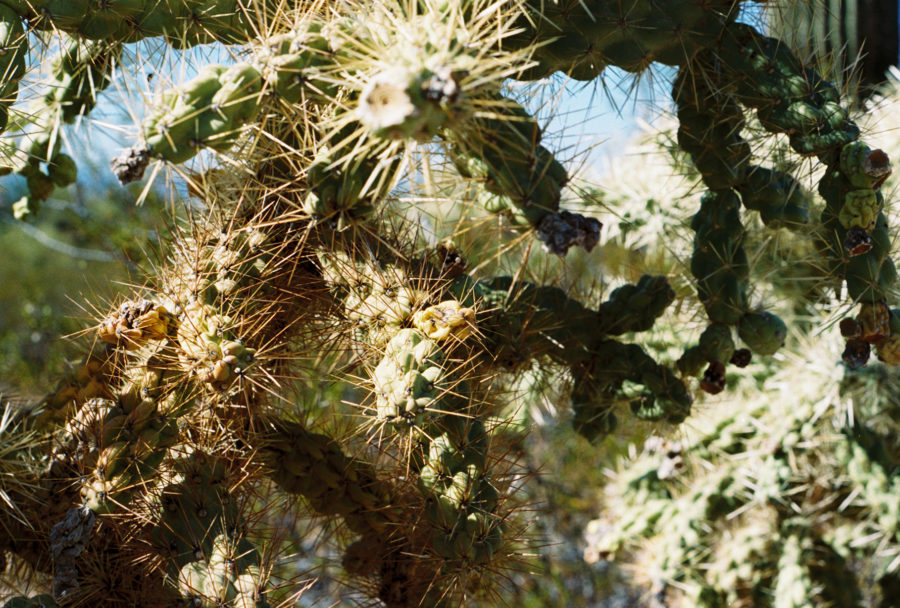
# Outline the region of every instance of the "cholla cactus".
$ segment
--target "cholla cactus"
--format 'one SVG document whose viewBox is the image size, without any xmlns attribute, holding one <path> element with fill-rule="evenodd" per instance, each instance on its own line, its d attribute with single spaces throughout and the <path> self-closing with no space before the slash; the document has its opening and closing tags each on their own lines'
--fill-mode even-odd
<svg viewBox="0 0 900 608">
<path fill-rule="evenodd" d="M 810 605 L 885 606 L 893 604 L 899 550 L 896 533 L 897 491 L 893 474 L 896 443 L 889 412 L 896 392 L 896 376 L 888 367 L 854 371 L 832 363 L 838 351 L 836 332 L 805 351 L 806 356 L 787 358 L 766 382 L 766 400 L 747 395 L 740 410 L 724 409 L 704 416 L 699 428 L 677 439 L 652 438 L 614 476 L 606 491 L 607 512 L 588 527 L 586 556 L 592 561 L 619 556 L 634 560 L 641 582 L 672 606 L 806 606 Z"/>
<path fill-rule="evenodd" d="M 6 605 L 275 606 L 294 602 L 306 583 L 286 555 L 299 552 L 288 513 L 315 514 L 340 533 L 333 535 L 351 592 L 390 607 L 455 606 L 495 598 L 504 570 L 517 566 L 525 543 L 515 490 L 524 480 L 507 416 L 507 386 L 541 366 L 569 383 L 574 430 L 595 443 L 607 438 L 622 419 L 677 425 L 690 416 L 696 375 L 706 393 L 723 391 L 727 365 L 746 366 L 750 355 L 771 356 L 785 341 L 787 325 L 753 299 L 741 206 L 758 212 L 765 225 L 813 232 L 827 276 L 846 287 L 862 311 L 844 324 L 847 362 L 862 367 L 873 344 L 884 362 L 897 363 L 900 315 L 886 303 L 895 277 L 880 186 L 891 171 L 887 155 L 862 143 L 836 89 L 779 43 L 737 20 L 737 0 L 500 2 L 473 0 L 356 3 L 179 0 L 88 3 L 49 1 L 0 3 L 5 30 L 5 90 L 10 103 L 24 68 L 25 44 L 47 44 L 43 31 L 67 36 L 53 69 L 54 87 L 37 102 L 8 105 L 8 137 L 26 131 L 30 111 L 38 128 L 6 163 L 28 179 L 29 194 L 16 208 L 21 218 L 39 212 L 35 204 L 74 179 L 74 164 L 59 148 L 59 127 L 91 112 L 101 91 L 116 81 L 118 59 L 132 42 L 153 36 L 175 49 L 212 42 L 235 48 L 234 62 L 202 66 L 191 79 L 158 92 L 139 125 L 137 140 L 112 165 L 122 183 L 171 167 L 198 200 L 154 275 L 99 320 L 88 355 L 44 400 L 13 415 L 0 436 L 26 472 L 4 489 L 0 549 L 48 582 L 45 596 L 11 598 Z M 643 276 L 601 298 L 577 294 L 522 272 L 487 276 L 464 249 L 426 241 L 397 211 L 404 190 L 440 191 L 430 177 L 444 159 L 483 222 L 502 225 L 511 244 L 536 238 L 552 257 L 599 244 L 601 221 L 563 207 L 571 177 L 535 119 L 504 81 L 531 80 L 559 72 L 580 80 L 594 80 L 608 65 L 639 73 L 656 61 L 680 68 L 672 93 L 679 110 L 678 144 L 691 156 L 707 191 L 689 225 L 695 234 L 690 267 L 709 326 L 679 358 L 629 340 L 653 327 L 677 297 L 666 276 Z M 750 109 L 766 132 L 787 135 L 795 155 L 818 158 L 826 168 L 818 186 L 826 205 L 817 219 L 797 178 L 774 167 L 757 166 L 741 132 Z M 773 561 L 782 572 L 772 586 L 812 589 L 820 574 L 799 567 L 820 541 L 805 519 L 793 517 Z M 322 416 L 295 405 L 296 384 L 328 378 L 352 386 Z M 874 512 L 889 499 L 888 477 L 865 501 Z M 693 502 L 695 509 L 728 493 L 729 478 Z M 665 508 L 670 497 L 651 483 L 642 495 Z M 859 453 L 850 447 L 844 462 L 851 477 Z M 835 556 L 857 547 L 834 542 Z M 435 237 L 466 238 L 462 229 Z"/>
</svg>

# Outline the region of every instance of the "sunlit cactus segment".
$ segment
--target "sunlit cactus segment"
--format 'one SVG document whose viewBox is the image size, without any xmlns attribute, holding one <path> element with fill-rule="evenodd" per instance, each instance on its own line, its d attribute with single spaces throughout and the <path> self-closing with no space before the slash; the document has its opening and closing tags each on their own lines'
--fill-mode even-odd
<svg viewBox="0 0 900 608">
<path fill-rule="evenodd" d="M 536 121 L 520 106 L 509 100 L 500 100 L 499 117 L 482 121 L 469 132 L 447 129 L 442 133 L 449 146 L 448 153 L 462 176 L 481 182 L 487 193 L 483 201 L 490 212 L 506 212 L 514 223 L 525 226 L 538 226 L 543 219 L 558 210 L 562 187 L 569 181 L 566 169 L 541 143 L 542 132 Z"/>
<path fill-rule="evenodd" d="M 311 432 L 297 422 L 280 419 L 272 421 L 270 429 L 266 431 L 261 454 L 264 462 L 271 467 L 270 478 L 288 493 L 304 496 L 317 512 L 327 515 L 341 515 L 351 530 L 362 535 L 381 535 L 389 533 L 391 524 L 400 518 L 390 486 L 379 479 L 373 466 L 365 461 L 344 455 L 339 442 L 325 435 Z"/>
<path fill-rule="evenodd" d="M 73 38 L 66 40 L 59 54 L 53 60 L 52 79 L 49 92 L 22 110 L 15 124 L 17 130 L 31 131 L 31 121 L 38 129 L 25 135 L 18 134 L 18 150 L 2 161 L 9 164 L 6 170 L 15 172 L 27 178 L 28 194 L 14 204 L 13 211 L 17 219 L 31 219 L 38 212 L 40 203 L 50 197 L 57 187 L 65 187 L 77 181 L 77 164 L 72 157 L 61 151 L 62 138 L 59 132 L 61 125 L 74 123 L 79 117 L 87 116 L 96 104 L 99 94 L 111 84 L 113 71 L 121 52 L 121 44 L 86 42 Z"/>
<path fill-rule="evenodd" d="M 401 329 L 387 344 L 384 356 L 373 372 L 374 389 L 377 402 L 377 418 L 396 425 L 422 428 L 427 424 L 429 417 L 434 417 L 453 410 L 453 401 L 459 398 L 452 393 L 460 390 L 451 385 L 448 376 L 446 356 L 435 340 L 430 339 L 417 329 Z"/>
</svg>

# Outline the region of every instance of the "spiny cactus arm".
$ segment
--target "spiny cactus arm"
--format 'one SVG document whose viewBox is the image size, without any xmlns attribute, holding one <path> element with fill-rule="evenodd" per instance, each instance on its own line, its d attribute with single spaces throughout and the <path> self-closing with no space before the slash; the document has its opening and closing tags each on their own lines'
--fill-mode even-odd
<svg viewBox="0 0 900 608">
<path fill-rule="evenodd" d="M 146 118 L 142 125 L 142 142 L 112 162 L 113 171 L 124 184 L 141 178 L 144 168 L 152 157 L 175 163 L 185 162 L 204 149 L 223 150 L 231 146 L 240 133 L 242 125 L 252 122 L 274 101 L 283 110 L 305 98 L 328 98 L 335 93 L 333 79 L 327 75 L 335 64 L 328 41 L 317 23 L 309 23 L 292 33 L 275 36 L 253 62 L 240 62 L 231 66 L 207 65 L 189 82 L 163 93 L 161 107 Z"/>
<path fill-rule="evenodd" d="M 700 211 L 692 218 L 691 226 L 695 234 L 690 270 L 697 280 L 698 294 L 712 323 L 704 335 L 731 333 L 727 326 L 738 326 L 738 333 L 752 351 L 762 355 L 773 354 L 782 344 L 786 334 L 785 324 L 772 313 L 752 311 L 748 303 L 749 267 L 742 244 L 744 233 L 740 215 L 741 200 L 749 208 L 759 208 L 767 221 L 775 225 L 785 221 L 798 206 L 789 200 L 771 201 L 782 186 L 793 184 L 791 179 L 771 170 L 749 167 L 751 154 L 749 146 L 739 135 L 744 123 L 742 108 L 725 90 L 714 90 L 715 78 L 703 66 L 710 51 L 703 51 L 681 70 L 674 86 L 679 119 L 679 142 L 691 155 L 710 191 L 703 195 Z M 702 344 L 688 349 L 679 361 L 680 371 L 695 376 L 708 363 L 701 382 L 701 389 L 713 394 L 724 391 L 726 365 L 731 362 L 744 367 L 749 361 L 749 352 L 742 350 L 735 361 L 733 344 L 728 354 Z M 714 338 L 717 343 L 726 340 L 724 336 Z"/>
<path fill-rule="evenodd" d="M 630 414 L 641 420 L 664 421 L 673 424 L 683 422 L 690 412 L 692 399 L 685 384 L 667 367 L 660 365 L 639 346 L 634 344 L 625 344 L 612 340 L 605 340 L 594 346 L 591 359 L 582 364 L 573 367 L 574 385 L 572 393 L 573 422 L 576 432 L 593 442 L 601 441 L 610 435 L 617 426 L 617 411 L 620 415 L 625 406 Z"/>
<path fill-rule="evenodd" d="M 261 555 L 247 536 L 247 526 L 242 514 L 238 496 L 229 484 L 229 472 L 225 464 L 213 456 L 198 452 L 174 462 L 174 469 L 178 474 L 177 481 L 166 486 L 159 495 L 157 517 L 150 532 L 153 546 L 167 561 L 166 577 L 170 587 L 194 605 L 211 608 L 222 606 L 240 608 L 251 606 L 262 608 L 268 606 L 264 598 L 268 575 L 262 567 Z"/>
<path fill-rule="evenodd" d="M 284 419 L 271 419 L 259 440 L 261 461 L 269 467 L 269 476 L 283 491 L 305 497 L 315 511 L 324 515 L 340 515 L 350 530 L 363 536 L 386 536 L 391 533 L 390 526 L 400 520 L 395 492 L 377 477 L 375 468 L 365 460 L 348 457 L 337 441 L 326 435 L 309 431 L 300 423 Z"/>
<path fill-rule="evenodd" d="M 895 460 L 888 437 L 864 427 L 832 429 L 827 415 L 812 423 L 816 408 L 806 394 L 781 406 L 760 406 L 726 415 L 696 436 L 678 442 L 658 440 L 648 442 L 642 455 L 622 469 L 609 489 L 609 512 L 588 529 L 596 558 L 653 547 L 645 570 L 662 576 L 669 601 L 681 597 L 695 605 L 728 606 L 752 596 L 756 606 L 778 606 L 780 599 L 796 598 L 797 585 L 816 590 L 797 605 L 809 605 L 810 598 L 839 598 L 843 606 L 873 605 L 861 599 L 881 596 L 880 581 L 889 581 L 889 566 L 897 554 L 899 515 L 894 476 Z M 819 557 L 813 561 L 805 557 L 810 550 Z M 792 382 L 783 392 L 797 391 Z M 784 376 L 794 378 L 795 369 Z"/>
<path fill-rule="evenodd" d="M 837 90 L 814 71 L 806 67 L 779 41 L 762 36 L 751 27 L 743 24 L 730 24 L 723 38 L 719 55 L 723 72 L 734 82 L 734 94 L 743 104 L 755 108 L 763 126 L 774 133 L 788 133 L 793 149 L 802 155 L 816 155 L 827 165 L 826 172 L 819 184 L 819 192 L 826 203 L 821 220 L 820 236 L 823 250 L 829 260 L 829 272 L 846 281 L 848 293 L 855 301 L 882 307 L 897 277 L 895 265 L 889 256 L 890 244 L 880 187 L 892 170 L 888 156 L 858 140 L 859 130 L 839 103 Z M 858 342 L 848 343 L 845 359 L 853 365 L 863 365 L 867 357 L 862 354 L 866 349 Z M 871 341 L 876 344 L 889 338 L 890 333 L 872 337 Z"/>
<path fill-rule="evenodd" d="M 810 223 L 809 206 L 812 195 L 800 183 L 787 173 L 759 166 L 749 166 L 743 182 L 737 188 L 744 206 L 748 209 L 758 211 L 762 222 L 769 228 L 786 228 L 799 231 Z"/>
<path fill-rule="evenodd" d="M 569 368 L 575 380 L 572 396 L 576 430 L 592 440 L 604 438 L 616 427 L 614 410 L 623 405 L 629 406 L 632 414 L 643 420 L 665 420 L 671 423 L 682 422 L 689 412 L 692 400 L 683 382 L 668 368 L 657 363 L 639 346 L 609 339 L 609 335 L 649 329 L 675 296 L 663 277 L 644 277 L 636 284 L 616 289 L 598 311 L 587 309 L 558 288 L 536 286 L 504 277 L 477 282 L 464 275 L 451 284 L 450 293 L 477 311 L 474 324 L 483 340 L 489 366 L 515 370 L 534 358 L 547 357 Z M 625 311 L 625 307 L 642 303 L 642 309 Z"/>
<path fill-rule="evenodd" d="M 606 67 L 612 65 L 631 72 L 642 72 L 654 61 L 670 65 L 681 65 L 700 49 L 714 44 L 724 24 L 736 17 L 740 3 L 733 0 L 718 0 L 714 2 L 695 0 L 655 3 L 643 0 L 580 2 L 576 0 L 563 0 L 559 2 L 544 2 L 530 0 L 524 4 L 526 9 L 516 23 L 518 32 L 502 43 L 512 48 L 534 48 L 532 58 L 538 64 L 516 77 L 523 79 L 540 79 L 560 70 L 576 80 L 590 81 L 599 76 Z"/>
<path fill-rule="evenodd" d="M 561 193 L 569 178 L 566 169 L 541 143 L 542 131 L 534 118 L 523 108 L 511 100 L 499 98 L 493 115 L 483 119 L 474 118 L 466 125 L 443 129 L 441 133 L 449 156 L 463 177 L 479 181 L 484 189 L 477 194 L 477 201 L 488 211 L 507 214 L 515 225 L 536 227 L 538 237 L 548 251 L 564 257 L 570 246 L 577 245 L 589 251 L 597 244 L 601 225 L 599 221 L 559 209 Z"/>
<path fill-rule="evenodd" d="M 675 299 L 675 294 L 665 277 L 644 275 L 634 284 L 626 284 L 612 291 L 608 300 L 602 303 L 598 310 L 599 333 L 606 335 L 620 335 L 625 333 L 646 331 L 652 328 L 655 322 Z"/>
<path fill-rule="evenodd" d="M 97 3 L 81 0 L 5 0 L 3 4 L 38 29 L 63 31 L 89 40 L 114 40 L 124 42 L 132 42 L 148 37 L 162 36 L 174 49 L 213 42 L 229 44 L 246 42 L 253 37 L 254 24 L 244 2 L 236 0 L 126 0 Z"/>
<path fill-rule="evenodd" d="M 452 564 L 468 564 L 479 567 L 489 564 L 503 542 L 503 519 L 498 512 L 499 496 L 491 478 L 488 460 L 490 438 L 480 420 L 459 415 L 448 415 L 438 424 L 446 432 L 430 441 L 418 479 L 418 487 L 425 499 L 425 516 L 431 527 L 431 546 L 436 554 L 448 561 L 447 568 Z"/>
</svg>

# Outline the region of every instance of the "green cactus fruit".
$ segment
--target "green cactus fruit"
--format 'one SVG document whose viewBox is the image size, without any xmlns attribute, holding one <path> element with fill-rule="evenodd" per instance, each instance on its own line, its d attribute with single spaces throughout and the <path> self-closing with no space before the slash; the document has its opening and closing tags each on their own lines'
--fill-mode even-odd
<svg viewBox="0 0 900 608">
<path fill-rule="evenodd" d="M 845 145 L 842 149 L 840 156 L 840 167 L 841 171 L 854 187 L 861 189 L 872 189 L 877 190 L 883 182 L 891 173 L 892 169 L 887 154 L 880 150 L 873 150 L 861 141 L 855 141 Z"/>
<path fill-rule="evenodd" d="M 882 208 L 882 201 L 877 193 L 871 189 L 862 189 L 858 190 L 852 190 L 846 193 L 844 203 L 840 210 L 839 221 L 844 228 L 859 227 L 867 231 L 872 230 L 875 226 L 875 221 Z"/>
<path fill-rule="evenodd" d="M 773 314 L 765 312 L 751 312 L 744 315 L 740 320 L 738 331 L 740 337 L 752 352 L 761 355 L 770 355 L 775 353 L 784 343 L 787 333 L 787 328 L 783 321 Z"/>
<path fill-rule="evenodd" d="M 733 341 L 730 327 L 722 324 L 712 324 L 706 328 L 699 338 L 699 347 L 706 358 L 706 361 L 710 362 L 717 361 L 723 363 L 728 363 L 733 355 L 735 350 L 735 346 Z"/>
<path fill-rule="evenodd" d="M 48 164 L 48 176 L 57 187 L 65 187 L 77 181 L 77 166 L 73 158 L 66 154 L 62 153 L 57 153 Z"/>
</svg>

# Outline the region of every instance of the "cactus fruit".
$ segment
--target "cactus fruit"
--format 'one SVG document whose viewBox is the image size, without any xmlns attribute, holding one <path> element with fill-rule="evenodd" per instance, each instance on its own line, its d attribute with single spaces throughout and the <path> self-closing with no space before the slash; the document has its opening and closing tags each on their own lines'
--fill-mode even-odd
<svg viewBox="0 0 900 608">
<path fill-rule="evenodd" d="M 212 42 L 235 51 L 230 63 L 202 65 L 188 80 L 160 92 L 140 123 L 140 140 L 112 164 L 122 183 L 139 180 L 150 162 L 178 165 L 202 157 L 178 172 L 194 198 L 151 277 L 101 314 L 85 359 L 38 404 L 14 412 L 0 428 L 1 454 L 14 454 L 19 482 L 0 478 L 0 549 L 36 573 L 52 576 L 52 601 L 61 605 L 186 605 L 260 608 L 296 602 L 299 557 L 310 556 L 300 536 L 340 558 L 350 591 L 392 608 L 497 604 L 496 585 L 529 549 L 518 498 L 528 467 L 524 424 L 511 407 L 534 377 L 558 385 L 554 406 L 588 442 L 602 443 L 625 421 L 671 428 L 691 416 L 693 384 L 713 395 L 733 385 L 728 366 L 766 365 L 786 341 L 788 325 L 760 306 L 766 283 L 751 266 L 758 225 L 814 235 L 824 274 L 843 284 L 859 311 L 841 323 L 847 374 L 860 374 L 873 349 L 883 363 L 900 364 L 900 311 L 889 304 L 896 278 L 883 185 L 892 173 L 888 155 L 864 143 L 836 89 L 784 45 L 740 21 L 737 0 L 499 2 L 464 0 L 287 5 L 267 0 L 0 0 L 3 82 L 0 121 L 21 140 L 6 169 L 24 176 L 29 194 L 14 207 L 21 217 L 77 177 L 77 157 L 63 150 L 59 127 L 90 116 L 128 44 L 152 36 L 174 50 Z M 878 543 L 896 553 L 897 516 L 890 435 L 865 425 L 856 433 L 831 427 L 812 399 L 795 408 L 725 408 L 716 428 L 662 451 L 650 449 L 618 477 L 621 508 L 607 535 L 592 544 L 597 555 L 625 552 L 645 536 L 658 539 L 653 575 L 673 597 L 702 606 L 807 605 L 813 600 L 851 606 L 868 589 L 857 577 L 872 574 L 872 595 L 887 595 L 896 567 L 878 560 L 856 567 Z M 692 285 L 630 268 L 612 286 L 605 302 L 567 272 L 604 247 L 601 222 L 568 205 L 579 188 L 575 175 L 511 81 L 533 81 L 561 71 L 576 80 L 593 81 L 608 65 L 639 74 L 655 61 L 678 68 L 672 89 L 678 121 L 677 146 L 690 157 L 705 190 L 690 220 Z M 13 105 L 25 71 L 27 42 L 45 30 L 67 35 L 52 68 L 52 88 L 31 104 Z M 821 161 L 817 191 L 744 135 L 754 131 L 785 135 L 792 154 Z M 670 322 L 674 302 L 707 315 L 698 341 L 678 356 L 653 336 L 684 321 Z M 41 594 L 8 599 L 7 606 L 49 603 Z M 679 483 L 697 457 L 702 484 Z M 485 232 L 487 223 L 529 232 L 523 236 Z M 825 202 L 820 217 L 812 217 L 817 193 Z M 132 577 L 108 585 L 105 573 Z M 543 265 L 560 276 L 546 285 Z M 531 249 L 533 236 L 550 255 Z M 760 435 L 766 421 L 777 435 Z"/>
</svg>

